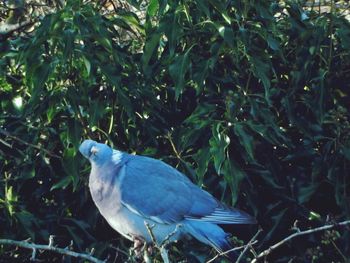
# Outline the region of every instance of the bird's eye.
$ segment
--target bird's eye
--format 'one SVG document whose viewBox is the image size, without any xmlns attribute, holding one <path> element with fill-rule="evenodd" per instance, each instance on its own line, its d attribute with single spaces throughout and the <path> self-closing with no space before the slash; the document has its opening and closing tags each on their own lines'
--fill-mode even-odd
<svg viewBox="0 0 350 263">
<path fill-rule="evenodd" d="M 98 152 L 98 151 L 97 147 L 93 146 L 90 151 L 92 155 L 96 155 Z"/>
</svg>

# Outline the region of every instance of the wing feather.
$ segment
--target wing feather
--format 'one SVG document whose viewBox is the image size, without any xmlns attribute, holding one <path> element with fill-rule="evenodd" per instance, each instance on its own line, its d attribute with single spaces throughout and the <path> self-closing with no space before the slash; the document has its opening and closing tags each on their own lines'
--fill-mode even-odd
<svg viewBox="0 0 350 263">
<path fill-rule="evenodd" d="M 155 219 L 159 222 L 170 223 L 178 222 L 184 219 L 188 215 L 198 216 L 207 214 L 215 210 L 217 206 L 217 201 L 209 194 L 193 184 L 189 179 L 177 170 L 161 161 L 151 158 L 140 156 L 134 156 L 130 155 L 128 160 L 124 163 L 126 175 L 121 182 L 122 203 L 146 217 Z"/>
<path fill-rule="evenodd" d="M 167 224 L 180 222 L 185 219 L 203 221 L 218 224 L 255 224 L 255 219 L 240 210 L 228 207 L 224 205 L 207 192 L 195 185 L 185 176 L 177 170 L 161 161 L 149 157 L 129 155 L 128 159 L 124 163 L 125 175 L 121 183 L 121 202 L 132 211 L 158 222 Z"/>
</svg>

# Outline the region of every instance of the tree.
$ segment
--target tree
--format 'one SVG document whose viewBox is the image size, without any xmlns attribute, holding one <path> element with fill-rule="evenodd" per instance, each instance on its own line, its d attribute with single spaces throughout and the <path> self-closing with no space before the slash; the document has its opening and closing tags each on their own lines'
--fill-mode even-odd
<svg viewBox="0 0 350 263">
<path fill-rule="evenodd" d="M 127 251 L 128 245 L 112 231 L 99 215 L 91 201 L 87 186 L 88 165 L 76 151 L 81 140 L 88 137 L 109 143 L 118 149 L 159 158 L 178 168 L 198 184 L 228 204 L 237 206 L 255 215 L 264 231 L 259 236 L 255 249 L 260 252 L 289 234 L 295 220 L 302 229 L 324 225 L 328 216 L 331 222 L 349 218 L 350 210 L 348 165 L 350 160 L 349 87 L 350 23 L 333 0 L 330 12 L 321 13 L 318 8 L 306 8 L 294 1 L 176 1 L 152 0 L 146 3 L 131 1 L 118 5 L 107 2 L 86 2 L 79 0 L 70 0 L 64 3 L 51 1 L 48 8 L 25 4 L 19 17 L 15 22 L 30 21 L 26 25 L 1 33 L 0 68 L 1 97 L 0 134 L 0 169 L 2 173 L 0 184 L 0 237 L 19 240 L 30 237 L 34 242 L 45 243 L 53 234 L 58 245 L 65 246 L 73 239 L 75 250 L 82 251 L 93 248 L 97 258 L 114 257 L 116 251 L 109 246 L 110 242 L 121 251 Z M 267 257 L 273 262 L 287 262 L 291 257 L 298 261 L 323 260 L 343 261 L 350 256 L 349 232 L 337 228 L 323 233 L 315 233 L 302 240 L 292 241 Z M 0 257 L 28 259 L 30 252 L 1 246 Z M 183 246 L 181 253 L 174 249 L 172 256 L 175 261 L 191 256 L 198 247 Z M 54 260 L 51 255 L 46 253 L 38 257 Z M 10 12 L 4 9 L 1 17 L 10 17 Z M 128 256 L 120 254 L 119 259 L 126 260 Z"/>
</svg>

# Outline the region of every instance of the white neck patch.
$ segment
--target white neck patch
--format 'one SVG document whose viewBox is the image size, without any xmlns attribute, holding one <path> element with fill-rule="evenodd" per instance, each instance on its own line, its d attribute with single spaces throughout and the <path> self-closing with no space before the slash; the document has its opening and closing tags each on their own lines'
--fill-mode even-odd
<svg viewBox="0 0 350 263">
<path fill-rule="evenodd" d="M 112 159 L 112 161 L 116 164 L 120 163 L 122 158 L 123 154 L 122 152 L 117 150 L 113 150 Z"/>
</svg>

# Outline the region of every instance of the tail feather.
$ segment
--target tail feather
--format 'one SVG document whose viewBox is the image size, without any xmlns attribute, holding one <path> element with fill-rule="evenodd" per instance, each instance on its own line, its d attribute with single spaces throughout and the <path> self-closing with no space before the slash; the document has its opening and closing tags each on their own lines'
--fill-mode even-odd
<svg viewBox="0 0 350 263">
<path fill-rule="evenodd" d="M 187 219 L 192 220 L 200 221 L 204 221 L 216 224 L 256 224 L 256 220 L 253 217 L 246 213 L 240 210 L 234 208 L 230 208 L 226 206 L 222 205 L 218 207 L 208 215 L 192 217 L 187 215 Z"/>
<path fill-rule="evenodd" d="M 187 220 L 186 223 L 187 230 L 193 237 L 202 242 L 211 246 L 216 249 L 219 253 L 223 253 L 234 262 L 237 258 L 238 254 L 234 251 L 226 252 L 232 249 L 232 247 L 228 239 L 229 234 L 225 233 L 223 229 L 217 225 L 209 222 L 202 222 Z"/>
</svg>

